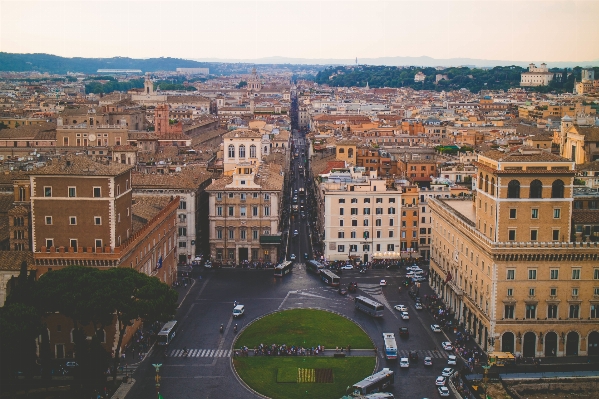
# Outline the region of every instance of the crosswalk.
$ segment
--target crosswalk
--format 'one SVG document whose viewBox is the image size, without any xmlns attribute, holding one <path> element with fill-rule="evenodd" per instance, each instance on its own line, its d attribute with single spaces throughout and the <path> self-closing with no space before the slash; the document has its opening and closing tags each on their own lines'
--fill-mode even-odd
<svg viewBox="0 0 599 399">
<path fill-rule="evenodd" d="M 214 349 L 189 349 L 187 355 L 188 358 L 193 357 L 202 357 L 206 358 L 223 357 L 231 357 L 232 350 Z M 167 354 L 170 357 L 184 357 L 184 349 L 176 349 Z"/>
<path fill-rule="evenodd" d="M 416 350 L 417 353 L 422 357 L 440 358 L 447 359 L 448 355 L 445 351 L 425 350 Z M 398 350 L 398 357 L 408 357 L 410 352 L 410 350 Z"/>
</svg>

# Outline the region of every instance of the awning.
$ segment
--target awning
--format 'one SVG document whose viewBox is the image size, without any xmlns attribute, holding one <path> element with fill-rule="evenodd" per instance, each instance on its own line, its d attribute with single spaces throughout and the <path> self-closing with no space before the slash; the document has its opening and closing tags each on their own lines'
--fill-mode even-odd
<svg viewBox="0 0 599 399">
<path fill-rule="evenodd" d="M 260 238 L 260 243 L 263 244 L 270 244 L 277 245 L 282 243 L 282 234 L 277 234 L 279 235 L 261 235 Z"/>
</svg>

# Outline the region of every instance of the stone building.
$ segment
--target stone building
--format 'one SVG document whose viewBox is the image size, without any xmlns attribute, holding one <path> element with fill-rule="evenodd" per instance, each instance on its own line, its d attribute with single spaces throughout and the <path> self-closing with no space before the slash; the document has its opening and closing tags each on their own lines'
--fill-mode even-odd
<svg viewBox="0 0 599 399">
<path fill-rule="evenodd" d="M 510 152 L 490 151 L 480 154 L 475 165 L 478 169 L 474 199 L 431 199 L 433 230 L 431 254 L 431 285 L 444 301 L 460 323 L 473 334 L 474 339 L 487 351 L 501 350 L 529 357 L 581 355 L 599 355 L 599 248 L 596 243 L 571 241 L 572 187 L 575 171 L 574 162 L 536 148 L 523 147 Z"/>
</svg>

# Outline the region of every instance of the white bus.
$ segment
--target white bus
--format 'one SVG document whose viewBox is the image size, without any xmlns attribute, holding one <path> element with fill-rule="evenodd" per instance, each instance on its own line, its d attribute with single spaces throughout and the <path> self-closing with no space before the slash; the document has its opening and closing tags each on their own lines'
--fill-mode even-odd
<svg viewBox="0 0 599 399">
<path fill-rule="evenodd" d="M 157 341 L 159 345 L 168 345 L 176 335 L 177 321 L 173 320 L 166 323 L 162 328 L 158 334 Z"/>
<path fill-rule="evenodd" d="M 390 385 L 394 384 L 394 372 L 388 368 L 383 368 L 382 370 L 376 373 L 353 385 L 353 395 L 357 396 L 360 395 L 366 395 L 371 393 L 382 392 Z"/>
<path fill-rule="evenodd" d="M 322 269 L 320 272 L 321 280 L 325 282 L 326 284 L 334 287 L 338 287 L 340 284 L 340 277 L 335 274 L 331 271 L 327 269 Z"/>
<path fill-rule="evenodd" d="M 383 333 L 384 342 L 384 346 L 385 356 L 387 360 L 397 360 L 398 352 L 397 346 L 395 338 L 394 333 Z"/>
<path fill-rule="evenodd" d="M 355 298 L 355 308 L 369 314 L 374 317 L 383 317 L 384 309 L 384 305 L 366 297 L 360 296 Z"/>
</svg>

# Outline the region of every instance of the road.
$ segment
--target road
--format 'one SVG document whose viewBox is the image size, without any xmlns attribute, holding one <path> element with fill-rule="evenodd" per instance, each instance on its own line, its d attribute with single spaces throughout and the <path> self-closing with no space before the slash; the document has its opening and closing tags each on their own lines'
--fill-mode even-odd
<svg viewBox="0 0 599 399">
<path fill-rule="evenodd" d="M 341 282 L 345 287 L 351 281 L 358 282 L 358 292 L 342 296 L 334 288 L 327 286 L 316 276 L 305 272 L 304 253 L 311 257 L 308 221 L 310 214 L 305 219 L 292 214 L 287 254 L 287 260 L 292 253 L 298 257 L 292 274 L 274 278 L 272 270 L 234 269 L 197 269 L 192 273 L 196 281 L 178 312 L 179 329 L 165 357 L 162 351 L 155 348 L 135 372 L 136 383 L 126 397 L 144 399 L 156 397 L 155 374 L 152 364 L 161 363 L 161 393 L 164 398 L 254 398 L 258 397 L 246 389 L 236 378 L 231 366 L 231 354 L 235 323 L 241 329 L 250 321 L 270 312 L 289 308 L 306 307 L 327 309 L 345 315 L 361 325 L 379 348 L 383 348 L 382 332 L 395 332 L 400 356 L 405 355 L 411 350 L 419 351 L 420 360 L 408 369 L 400 369 L 397 362 L 386 362 L 379 349 L 378 368 L 389 367 L 397 373 L 392 391 L 396 398 L 421 398 L 438 396 L 434 381 L 446 364 L 447 353 L 442 350 L 441 342 L 447 340 L 445 333 L 433 333 L 430 328 L 433 318 L 428 312 L 415 310 L 414 303 L 404 287 L 400 293 L 397 288 L 404 280 L 404 271 L 370 270 L 364 275 L 353 270 L 343 271 Z M 375 319 L 354 309 L 354 295 L 365 295 L 385 304 L 384 318 Z M 296 175 L 287 194 L 291 198 L 294 189 L 305 187 L 304 179 L 299 177 L 299 165 L 305 161 L 301 156 L 303 140 L 294 135 L 300 156 L 292 161 L 291 170 Z M 403 321 L 392 307 L 400 303 L 408 306 L 411 320 Z M 245 314 L 239 319 L 231 318 L 234 301 L 246 306 Z M 410 335 L 408 339 L 400 339 L 397 333 L 400 326 L 409 326 Z M 430 368 L 425 368 L 422 361 L 423 356 L 432 356 L 434 365 Z M 433 294 L 427 284 L 423 283 L 419 294 Z M 189 357 L 182 357 L 182 348 L 189 349 Z M 379 286 L 380 279 L 387 279 L 387 287 Z M 221 322 L 225 328 L 223 333 L 218 332 Z M 293 230 L 298 230 L 298 236 L 293 238 Z"/>
</svg>

